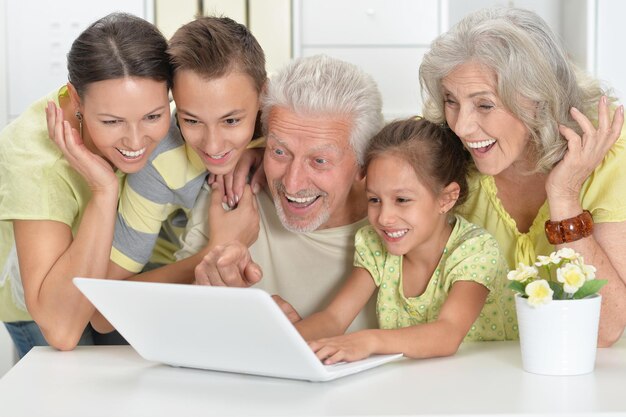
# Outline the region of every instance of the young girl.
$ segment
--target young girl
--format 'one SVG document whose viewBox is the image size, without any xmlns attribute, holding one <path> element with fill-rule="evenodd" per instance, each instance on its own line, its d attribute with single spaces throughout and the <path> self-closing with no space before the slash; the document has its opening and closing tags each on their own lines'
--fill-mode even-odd
<svg viewBox="0 0 626 417">
<path fill-rule="evenodd" d="M 326 309 L 295 324 L 297 328 L 325 364 L 362 359 L 372 354 L 401 353 L 413 358 L 453 355 L 463 340 L 502 340 L 516 338 L 516 323 L 512 303 L 505 304 L 504 284 L 507 268 L 494 238 L 482 229 L 453 214 L 453 207 L 464 200 L 467 194 L 466 172 L 469 156 L 451 131 L 422 119 L 414 118 L 391 123 L 372 139 L 366 155 L 366 184 L 369 225 L 359 230 L 355 238 L 355 268 L 345 284 Z M 378 287 L 377 312 L 380 329 L 369 329 L 341 336 L 374 292 Z"/>
<path fill-rule="evenodd" d="M 0 295 L 0 319 L 4 321 L 21 357 L 34 345 L 50 344 L 61 349 L 71 349 L 78 343 L 93 343 L 93 335 L 87 325 L 95 309 L 71 283 L 74 276 L 106 276 L 112 241 L 120 184 L 118 180 L 126 173 L 137 172 L 147 164 L 149 155 L 167 133 L 170 121 L 168 91 L 172 77 L 166 49 L 168 44 L 156 27 L 140 18 L 126 14 L 115 13 L 98 20 L 78 36 L 68 54 L 69 83 L 36 102 L 0 133 Z M 53 118 L 49 127 L 46 123 L 46 111 Z M 54 142 L 49 140 L 49 128 L 54 132 Z"/>
</svg>

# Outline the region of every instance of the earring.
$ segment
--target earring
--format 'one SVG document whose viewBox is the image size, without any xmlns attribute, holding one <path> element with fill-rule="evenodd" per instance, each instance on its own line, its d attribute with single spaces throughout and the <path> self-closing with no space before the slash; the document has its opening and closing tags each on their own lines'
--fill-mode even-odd
<svg viewBox="0 0 626 417">
<path fill-rule="evenodd" d="M 83 132 L 83 117 L 81 112 L 77 110 L 75 113 L 75 116 L 79 123 L 79 133 L 82 140 Z"/>
</svg>

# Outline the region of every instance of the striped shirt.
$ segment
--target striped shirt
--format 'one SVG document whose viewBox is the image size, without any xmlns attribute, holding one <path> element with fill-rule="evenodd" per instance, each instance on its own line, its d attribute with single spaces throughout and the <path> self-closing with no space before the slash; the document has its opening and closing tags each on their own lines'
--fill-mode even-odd
<svg viewBox="0 0 626 417">
<path fill-rule="evenodd" d="M 175 261 L 174 253 L 182 247 L 180 237 L 184 231 L 187 221 L 187 216 L 194 205 L 208 172 L 200 157 L 184 140 L 178 126 L 174 110 L 168 135 L 162 140 L 149 158 L 147 165 L 137 173 L 127 175 L 120 197 L 111 257 L 112 261 L 126 270 L 136 273 L 141 271 L 148 262 L 155 264 L 167 264 Z M 260 137 L 250 141 L 247 149 L 265 147 L 265 139 Z"/>
<path fill-rule="evenodd" d="M 198 155 L 185 142 L 176 123 L 176 117 L 172 117 L 172 122 L 167 136 L 162 140 L 149 158 L 147 165 L 137 173 L 127 175 L 120 197 L 112 251 L 111 260 L 128 271 L 138 273 L 151 258 L 160 232 L 164 239 L 160 239 L 155 251 L 159 256 L 152 260 L 159 263 L 171 262 L 173 251 L 179 246 L 177 231 L 183 229 L 186 223 L 186 214 L 192 208 L 207 174 L 206 168 Z"/>
</svg>

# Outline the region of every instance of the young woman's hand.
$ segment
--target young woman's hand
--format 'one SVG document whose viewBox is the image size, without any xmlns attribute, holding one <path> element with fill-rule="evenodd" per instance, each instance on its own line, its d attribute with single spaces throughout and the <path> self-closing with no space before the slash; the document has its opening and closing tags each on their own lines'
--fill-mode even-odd
<svg viewBox="0 0 626 417">
<path fill-rule="evenodd" d="M 620 136 L 624 120 L 623 106 L 619 106 L 615 111 L 611 121 L 611 114 L 607 98 L 603 96 L 598 105 L 598 127 L 596 128 L 586 116 L 577 109 L 573 108 L 570 111 L 572 117 L 579 125 L 583 132 L 582 137 L 573 130 L 563 125 L 559 126 L 560 133 L 568 142 L 567 150 L 563 158 L 553 169 L 548 176 L 546 184 L 546 190 L 551 209 L 557 210 L 579 205 L 579 194 L 583 184 L 600 163 Z M 564 215 L 568 216 L 567 211 L 563 211 Z M 574 216 L 579 213 L 569 213 Z"/>
<path fill-rule="evenodd" d="M 309 345 L 316 355 L 324 364 L 329 365 L 344 361 L 349 362 L 364 359 L 375 353 L 376 353 L 376 340 L 374 334 L 371 330 L 364 330 L 353 333 L 329 338 L 321 339 L 309 342 Z"/>
<path fill-rule="evenodd" d="M 118 181 L 113 169 L 109 163 L 103 158 L 91 152 L 84 144 L 77 130 L 72 128 L 69 122 L 64 120 L 63 111 L 52 102 L 49 102 L 46 111 L 48 130 L 53 125 L 53 134 L 51 138 L 63 153 L 66 158 L 72 167 L 84 177 L 93 193 L 106 192 L 114 192 L 117 197 Z"/>
<path fill-rule="evenodd" d="M 208 180 L 208 184 L 219 183 L 220 187 L 224 190 L 223 201 L 232 208 L 236 206 L 242 196 L 244 188 L 249 179 L 250 185 L 255 195 L 266 183 L 266 180 L 263 168 L 263 157 L 264 149 L 260 148 L 246 149 L 242 154 L 232 173 L 224 175 L 218 175 L 210 174 Z"/>
</svg>

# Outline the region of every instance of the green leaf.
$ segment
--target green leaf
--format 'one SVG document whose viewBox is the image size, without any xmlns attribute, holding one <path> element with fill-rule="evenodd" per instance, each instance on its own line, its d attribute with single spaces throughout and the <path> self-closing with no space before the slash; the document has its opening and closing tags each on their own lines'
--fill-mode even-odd
<svg viewBox="0 0 626 417">
<path fill-rule="evenodd" d="M 557 300 L 561 300 L 564 299 L 564 293 L 563 289 L 559 283 L 557 282 L 552 281 L 548 281 L 549 287 L 553 290 L 554 294 L 553 295 L 553 299 Z"/>
<path fill-rule="evenodd" d="M 581 299 L 593 294 L 597 293 L 607 282 L 607 280 L 599 280 L 595 279 L 597 280 L 592 280 L 588 281 L 574 294 L 573 299 Z"/>
<path fill-rule="evenodd" d="M 523 295 L 525 294 L 525 285 L 522 283 L 518 281 L 512 281 L 508 284 L 508 288 L 514 291 Z"/>
</svg>

